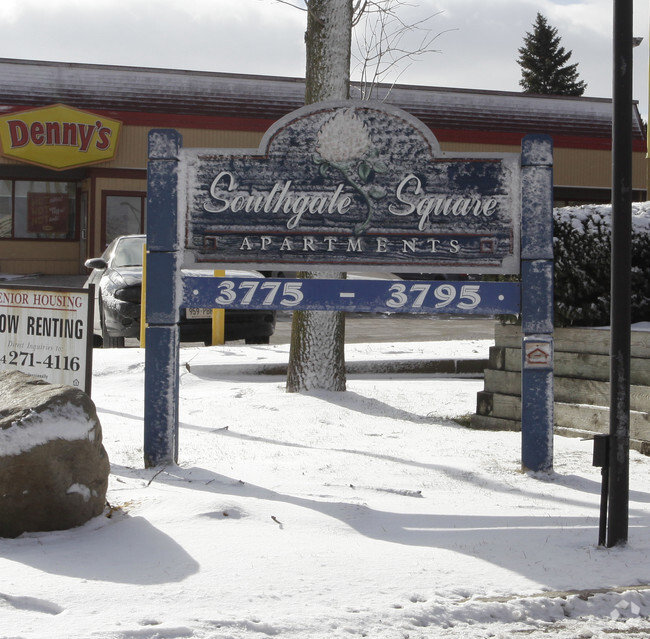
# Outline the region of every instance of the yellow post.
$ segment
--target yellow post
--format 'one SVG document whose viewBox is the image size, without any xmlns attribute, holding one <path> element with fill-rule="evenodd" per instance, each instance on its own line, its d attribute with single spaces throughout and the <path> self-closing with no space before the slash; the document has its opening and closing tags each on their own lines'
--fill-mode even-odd
<svg viewBox="0 0 650 639">
<path fill-rule="evenodd" d="M 140 347 L 144 349 L 145 345 L 146 323 L 145 324 L 146 312 L 146 258 L 147 252 L 146 243 L 143 246 L 142 273 L 141 298 L 140 321 Z"/>
<path fill-rule="evenodd" d="M 225 309 L 221 308 L 216 308 L 212 310 L 212 345 L 223 345 L 225 342 Z M 225 277 L 225 270 L 214 270 L 214 277 Z"/>
</svg>

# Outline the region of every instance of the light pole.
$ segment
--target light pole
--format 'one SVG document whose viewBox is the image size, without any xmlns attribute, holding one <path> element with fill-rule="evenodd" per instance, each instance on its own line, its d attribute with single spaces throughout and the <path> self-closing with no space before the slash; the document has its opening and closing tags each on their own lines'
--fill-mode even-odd
<svg viewBox="0 0 650 639">
<path fill-rule="evenodd" d="M 632 222 L 631 208 L 632 180 L 632 50 L 635 42 L 632 34 L 633 14 L 633 0 L 614 0 L 612 175 L 612 222 L 611 289 L 610 399 L 609 462 L 609 497 L 607 546 L 625 545 L 628 540 L 629 494 L 630 392 L 631 288 L 631 244 Z"/>
</svg>

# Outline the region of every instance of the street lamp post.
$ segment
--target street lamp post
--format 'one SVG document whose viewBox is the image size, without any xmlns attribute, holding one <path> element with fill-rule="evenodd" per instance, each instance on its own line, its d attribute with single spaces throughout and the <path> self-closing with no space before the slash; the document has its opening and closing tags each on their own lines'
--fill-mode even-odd
<svg viewBox="0 0 650 639">
<path fill-rule="evenodd" d="M 610 399 L 609 461 L 609 494 L 607 546 L 625 545 L 628 539 L 629 493 L 630 388 L 631 292 L 631 243 L 632 221 L 631 209 L 632 177 L 632 92 L 633 0 L 614 0 L 613 93 L 612 170 L 612 223 L 611 290 Z"/>
</svg>

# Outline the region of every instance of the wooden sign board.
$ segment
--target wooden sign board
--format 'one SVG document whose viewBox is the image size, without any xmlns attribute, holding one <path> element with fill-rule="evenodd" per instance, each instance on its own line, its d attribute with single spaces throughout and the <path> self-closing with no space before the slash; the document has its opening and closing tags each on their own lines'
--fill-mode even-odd
<svg viewBox="0 0 650 639">
<path fill-rule="evenodd" d="M 183 149 L 181 158 L 186 216 L 184 234 L 185 266 L 192 267 L 202 263 L 243 264 L 275 270 L 279 264 L 310 270 L 383 268 L 395 272 L 484 273 L 519 273 L 520 165 L 519 154 L 483 154 L 461 155 L 442 152 L 434 134 L 418 120 L 403 111 L 386 105 L 364 102 L 315 104 L 298 110 L 278 122 L 267 132 L 257 150 Z"/>
</svg>

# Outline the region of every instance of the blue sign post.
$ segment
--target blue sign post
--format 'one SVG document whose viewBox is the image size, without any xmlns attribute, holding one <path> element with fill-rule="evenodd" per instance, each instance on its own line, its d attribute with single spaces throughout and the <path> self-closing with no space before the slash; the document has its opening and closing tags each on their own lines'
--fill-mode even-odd
<svg viewBox="0 0 650 639">
<path fill-rule="evenodd" d="M 175 131 L 151 132 L 149 136 L 148 186 L 147 193 L 147 271 L 150 275 L 146 295 L 145 406 L 144 460 L 147 467 L 178 460 L 178 451 L 179 333 L 178 329 L 180 298 L 177 283 L 179 275 L 178 190 L 178 159 L 182 143 L 181 136 Z"/>
<path fill-rule="evenodd" d="M 256 150 L 183 149 L 179 134 L 172 130 L 153 130 L 149 136 L 147 273 L 154 274 L 148 286 L 145 387 L 145 466 L 176 462 L 178 455 L 178 308 L 249 308 L 297 310 L 337 310 L 379 312 L 523 314 L 525 347 L 530 353 L 522 374 L 522 412 L 530 411 L 531 419 L 524 420 L 522 452 L 522 464 L 533 471 L 552 468 L 552 151 L 549 137 L 525 138 L 522 154 L 444 154 L 430 130 L 406 112 L 384 105 L 345 102 L 314 104 L 289 114 L 269 129 Z M 226 267 L 234 264 L 276 270 L 279 265 L 308 270 L 362 270 L 371 267 L 393 272 L 421 272 L 522 274 L 522 283 L 429 281 L 249 279 L 198 277 L 182 269 Z"/>
<path fill-rule="evenodd" d="M 553 462 L 554 389 L 553 382 L 553 209 L 552 142 L 548 136 L 527 136 L 522 143 L 522 214 L 521 274 L 522 296 L 522 385 L 521 389 L 522 413 L 522 468 L 536 471 L 551 471 Z"/>
</svg>

